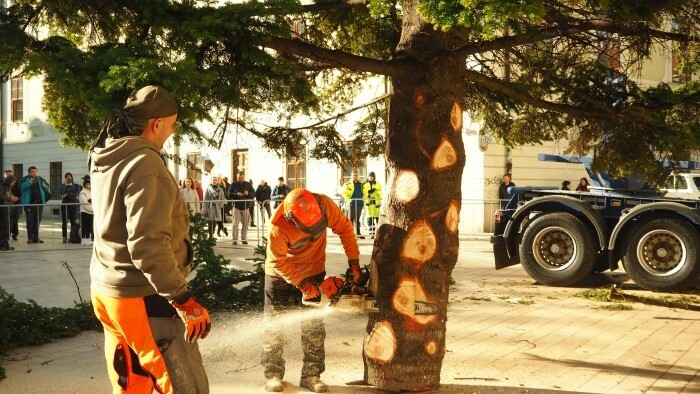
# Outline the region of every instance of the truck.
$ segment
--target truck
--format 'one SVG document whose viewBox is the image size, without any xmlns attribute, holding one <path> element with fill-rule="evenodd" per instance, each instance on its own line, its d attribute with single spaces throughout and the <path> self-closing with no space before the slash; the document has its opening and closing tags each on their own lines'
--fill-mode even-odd
<svg viewBox="0 0 700 394">
<path fill-rule="evenodd" d="M 491 237 L 496 270 L 521 264 L 527 273 L 539 283 L 550 286 L 572 286 L 590 274 L 618 270 L 621 263 L 628 276 L 640 287 L 651 291 L 674 292 L 697 287 L 700 281 L 700 268 L 698 252 L 700 245 L 700 199 L 670 198 L 657 191 L 646 189 L 644 180 L 633 176 L 621 179 L 614 179 L 591 170 L 592 158 L 554 155 L 539 155 L 539 160 L 583 164 L 591 180 L 590 192 L 555 190 L 550 187 L 513 187 L 509 190 L 512 197 L 505 207 L 494 213 L 494 233 Z M 682 162 L 682 168 L 697 169 L 697 162 Z"/>
</svg>

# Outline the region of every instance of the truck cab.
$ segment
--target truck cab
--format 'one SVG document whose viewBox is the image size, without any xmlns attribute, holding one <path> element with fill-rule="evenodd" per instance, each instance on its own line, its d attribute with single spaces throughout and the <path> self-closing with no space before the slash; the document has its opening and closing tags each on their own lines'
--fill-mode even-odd
<svg viewBox="0 0 700 394">
<path fill-rule="evenodd" d="M 668 177 L 661 191 L 665 192 L 664 197 L 669 198 L 691 199 L 696 200 L 700 199 L 700 174 L 686 173 L 682 173 L 678 174 L 673 174 Z"/>
</svg>

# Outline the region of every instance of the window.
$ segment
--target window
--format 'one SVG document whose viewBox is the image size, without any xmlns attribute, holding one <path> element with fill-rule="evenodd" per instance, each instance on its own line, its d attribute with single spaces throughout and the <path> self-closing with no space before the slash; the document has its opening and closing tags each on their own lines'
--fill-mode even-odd
<svg viewBox="0 0 700 394">
<path fill-rule="evenodd" d="M 297 151 L 287 155 L 286 162 L 286 184 L 293 189 L 298 188 L 306 188 L 306 145 L 301 145 Z"/>
<path fill-rule="evenodd" d="M 202 178 L 202 158 L 201 153 L 197 152 L 193 153 L 188 153 L 186 157 L 187 157 L 186 170 L 187 177 L 189 177 L 193 179 L 201 182 Z"/>
<path fill-rule="evenodd" d="M 60 198 L 60 187 L 63 182 L 63 177 L 62 162 L 50 162 L 49 183 L 52 196 L 57 196 L 54 198 Z M 38 174 L 41 176 L 41 173 Z"/>
<path fill-rule="evenodd" d="M 12 168 L 14 176 L 19 180 L 21 181 L 21 177 L 22 178 L 26 175 L 24 172 L 23 168 L 23 164 L 13 164 Z"/>
<path fill-rule="evenodd" d="M 243 171 L 244 175 L 249 178 L 249 154 L 248 149 L 236 149 L 232 151 L 231 155 L 232 165 L 231 164 L 232 173 L 231 180 L 234 181 L 237 179 L 237 175 L 239 171 Z"/>
<path fill-rule="evenodd" d="M 344 183 L 352 179 L 352 174 L 354 170 L 357 170 L 361 179 L 365 179 L 367 174 L 367 159 L 363 148 L 357 146 L 351 142 L 345 142 L 344 145 L 346 150 L 350 156 L 350 160 L 341 166 L 341 174 L 342 182 Z"/>
<path fill-rule="evenodd" d="M 16 77 L 11 79 L 11 93 L 10 97 L 11 101 L 11 122 L 24 122 L 23 107 L 23 77 Z"/>
</svg>

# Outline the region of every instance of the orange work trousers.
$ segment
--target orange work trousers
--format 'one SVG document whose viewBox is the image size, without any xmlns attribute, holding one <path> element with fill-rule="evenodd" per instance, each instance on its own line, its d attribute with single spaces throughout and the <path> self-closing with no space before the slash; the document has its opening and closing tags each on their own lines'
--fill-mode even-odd
<svg viewBox="0 0 700 394">
<path fill-rule="evenodd" d="M 197 343 L 191 344 L 184 340 L 184 324 L 164 298 L 158 295 L 135 298 L 120 298 L 110 297 L 93 290 L 91 296 L 94 312 L 104 327 L 105 339 L 104 349 L 109 378 L 113 388 L 113 393 L 124 393 L 135 394 L 156 392 L 161 393 L 209 393 L 208 382 L 203 366 L 200 352 Z"/>
</svg>

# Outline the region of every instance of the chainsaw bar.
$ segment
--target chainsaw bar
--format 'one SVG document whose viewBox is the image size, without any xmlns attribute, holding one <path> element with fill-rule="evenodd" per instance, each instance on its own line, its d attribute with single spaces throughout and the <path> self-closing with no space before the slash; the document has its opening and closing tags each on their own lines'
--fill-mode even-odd
<svg viewBox="0 0 700 394">
<path fill-rule="evenodd" d="M 351 310 L 358 312 L 378 312 L 379 310 L 376 299 L 365 295 L 344 294 L 337 297 L 330 305 L 335 308 Z M 420 301 L 414 301 L 414 313 L 417 315 L 436 315 L 438 312 L 438 308 L 436 304 Z"/>
</svg>

